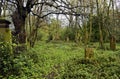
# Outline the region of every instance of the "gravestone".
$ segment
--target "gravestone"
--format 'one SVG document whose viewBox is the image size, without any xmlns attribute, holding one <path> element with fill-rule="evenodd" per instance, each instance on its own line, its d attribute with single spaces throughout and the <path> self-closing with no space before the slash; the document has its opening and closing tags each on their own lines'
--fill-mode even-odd
<svg viewBox="0 0 120 79">
<path fill-rule="evenodd" d="M 87 60 L 92 59 L 94 58 L 94 49 L 89 47 L 85 48 L 85 59 L 89 59 Z"/>
<path fill-rule="evenodd" d="M 2 39 L 6 42 L 12 43 L 10 42 L 12 42 L 11 33 L 11 29 L 10 31 L 9 26 L 10 22 L 6 20 L 2 19 L 0 19 L 0 36 L 4 38 Z"/>
<path fill-rule="evenodd" d="M 114 35 L 111 35 L 110 38 L 110 49 L 114 51 L 115 49 L 116 51 L 116 39 Z"/>
<path fill-rule="evenodd" d="M 0 19 L 0 42 L 8 42 L 6 43 L 12 44 L 12 40 L 11 31 L 9 28 L 9 24 L 12 23 L 4 19 Z M 11 49 L 12 52 L 12 47 L 10 47 Z"/>
</svg>

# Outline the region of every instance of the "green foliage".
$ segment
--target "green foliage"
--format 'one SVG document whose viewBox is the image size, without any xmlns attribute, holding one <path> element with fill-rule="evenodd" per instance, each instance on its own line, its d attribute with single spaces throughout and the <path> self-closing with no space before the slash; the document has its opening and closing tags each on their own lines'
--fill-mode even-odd
<svg viewBox="0 0 120 79">
<path fill-rule="evenodd" d="M 75 41 L 75 33 L 76 33 L 75 29 L 71 28 L 66 28 L 68 27 L 64 28 L 64 30 L 61 36 L 61 37 L 62 40 L 66 40 L 67 38 L 68 37 L 70 41 Z"/>
<path fill-rule="evenodd" d="M 48 41 L 53 40 L 60 40 L 60 34 L 62 29 L 60 23 L 60 21 L 58 20 L 52 19 L 50 24 L 49 25 L 49 32 Z"/>
<path fill-rule="evenodd" d="M 4 41 L 4 39 L 3 35 L 0 34 L 0 42 Z"/>
<path fill-rule="evenodd" d="M 66 63 L 66 64 L 65 70 L 66 68 L 65 73 L 63 76 L 63 79 L 65 78 L 66 79 L 119 79 L 120 77 L 120 72 L 119 67 L 120 69 L 120 65 L 119 63 L 116 55 L 113 56 L 115 57 L 105 55 L 105 57 L 104 55 L 101 59 L 100 57 L 95 59 L 95 60 L 90 61 L 86 63 L 85 62 L 87 61 L 82 60 L 79 58 L 74 58 L 70 60 Z"/>
<path fill-rule="evenodd" d="M 0 71 L 1 75 L 6 76 L 12 72 L 12 68 L 13 62 L 12 61 L 13 57 L 10 51 L 11 49 L 10 50 L 10 45 L 9 44 L 4 42 L 0 42 Z"/>
<path fill-rule="evenodd" d="M 98 25 L 99 21 L 98 23 L 99 19 L 97 18 L 100 18 L 100 23 L 102 28 L 100 29 L 102 29 L 103 37 L 104 41 L 106 42 L 107 40 L 107 43 L 109 39 L 108 38 L 109 34 L 108 33 L 108 29 L 107 31 L 106 27 L 108 28 L 106 25 L 105 27 L 105 23 L 103 26 L 102 19 L 103 14 L 100 15 L 102 16 L 93 16 L 92 23 L 92 34 L 91 38 L 92 36 L 91 41 L 94 42 L 98 42 L 100 38 L 99 31 L 99 23 Z M 90 29 L 90 23 L 89 22 L 91 21 L 88 21 L 87 26 L 88 32 Z"/>
<path fill-rule="evenodd" d="M 45 29 L 42 29 L 42 28 L 38 30 L 37 39 L 39 41 L 44 41 L 48 39 L 47 36 L 48 38 L 48 32 L 45 32 Z"/>
<path fill-rule="evenodd" d="M 19 77 L 19 78 L 20 79 L 20 78 L 23 79 L 23 77 L 27 77 L 25 79 L 33 75 L 34 69 L 35 67 L 33 66 L 35 66 L 33 61 L 34 60 L 30 59 L 29 55 L 24 54 L 20 53 L 22 54 L 18 54 L 16 55 L 12 53 L 11 54 L 10 49 L 11 51 L 9 43 L 1 42 L 0 43 L 0 78 L 11 79 L 15 78 L 15 79 Z"/>
<path fill-rule="evenodd" d="M 30 59 L 29 55 L 23 54 L 21 54 L 17 56 L 13 59 L 14 64 L 15 74 L 13 74 L 15 78 L 16 77 L 20 77 L 18 78 L 23 79 L 25 76 L 25 79 L 33 76 L 33 75 L 35 71 L 34 72 L 35 65 L 32 59 Z"/>
<path fill-rule="evenodd" d="M 39 44 L 35 46 L 36 47 L 29 51 L 29 54 L 31 54 L 31 57 L 35 63 L 39 64 L 39 68 L 37 70 L 41 69 L 40 70 L 39 74 L 41 74 L 42 75 L 37 78 L 54 79 L 54 78 L 61 79 L 95 79 L 110 78 L 108 79 L 116 78 L 114 79 L 120 78 L 119 74 L 119 70 L 118 68 L 120 67 L 119 62 L 119 58 L 120 56 L 118 52 L 108 51 L 109 50 L 103 51 L 104 50 L 95 49 L 95 58 L 93 60 L 89 61 L 84 60 L 84 52 L 83 48 L 79 47 L 74 43 L 69 43 L 57 42 L 53 43 L 55 42 L 50 43 L 52 42 L 47 43 L 41 42 Z M 114 73 L 114 75 L 110 75 L 113 73 Z"/>
<path fill-rule="evenodd" d="M 0 75 L 1 76 L 0 78 L 15 79 L 119 79 L 120 77 L 120 69 L 119 71 L 120 65 L 120 60 L 119 62 L 120 55 L 120 51 L 114 51 L 106 50 L 104 51 L 96 48 L 94 51 L 94 59 L 90 60 L 85 60 L 84 57 L 84 49 L 81 45 L 81 47 L 74 43 L 70 42 L 67 43 L 63 42 L 57 42 L 59 41 L 46 43 L 39 41 L 41 42 L 37 42 L 37 45 L 26 52 L 21 53 L 16 55 L 8 54 L 4 56 L 4 61 L 6 61 L 5 67 L 3 66 L 2 65 L 1 69 L 7 69 L 7 71 L 4 70 L 5 73 L 1 74 Z M 118 44 L 117 49 L 120 49 L 120 47 Z M 98 46 L 98 42 L 94 45 Z M 5 50 L 4 52 L 6 52 Z M 10 56 L 7 56 L 8 55 Z"/>
</svg>

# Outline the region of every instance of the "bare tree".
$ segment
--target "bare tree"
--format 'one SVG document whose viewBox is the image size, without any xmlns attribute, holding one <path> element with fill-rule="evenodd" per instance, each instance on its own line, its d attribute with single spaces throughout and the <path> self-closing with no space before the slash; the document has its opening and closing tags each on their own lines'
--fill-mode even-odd
<svg viewBox="0 0 120 79">
<path fill-rule="evenodd" d="M 16 36 L 17 34 L 19 43 L 24 43 L 26 42 L 26 38 L 25 25 L 25 21 L 27 17 L 28 14 L 31 14 L 36 16 L 40 18 L 43 18 L 51 14 L 64 14 L 77 16 L 84 15 L 86 14 L 82 13 L 77 14 L 74 9 L 78 7 L 84 7 L 79 5 L 75 6 L 76 5 L 72 6 L 71 7 L 72 3 L 71 5 L 69 0 L 7 0 L 5 1 L 9 4 L 7 5 L 12 5 L 12 7 L 14 7 L 13 13 L 12 15 L 12 19 L 15 26 Z M 35 7 L 36 5 L 36 8 L 40 8 L 36 10 L 40 10 L 38 11 L 42 10 L 41 11 L 39 14 L 37 13 L 34 11 Z M 59 12 L 56 12 L 56 10 L 59 10 Z M 43 14 L 41 16 L 40 13 L 41 13 Z M 46 11 L 45 9 L 46 7 Z M 71 10 L 71 14 L 70 12 Z"/>
</svg>

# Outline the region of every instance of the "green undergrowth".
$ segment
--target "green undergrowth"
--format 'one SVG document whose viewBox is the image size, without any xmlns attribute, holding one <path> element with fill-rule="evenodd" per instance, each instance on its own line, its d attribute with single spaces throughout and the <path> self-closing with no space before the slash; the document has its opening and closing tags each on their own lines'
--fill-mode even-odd
<svg viewBox="0 0 120 79">
<path fill-rule="evenodd" d="M 103 50 L 99 49 L 98 44 L 99 43 L 95 43 L 94 54 L 94 59 L 86 61 L 84 58 L 84 47 L 80 46 L 75 43 L 67 42 L 69 43 L 61 42 L 49 42 L 51 43 L 38 42 L 38 43 L 34 48 L 30 50 L 29 54 L 31 54 L 34 61 L 39 64 L 40 73 L 41 75 L 37 77 L 43 79 L 78 79 L 119 79 L 120 77 L 120 72 L 119 68 L 120 68 L 119 60 L 120 56 L 119 45 L 117 45 L 117 51 L 105 50 Z M 34 53 L 35 51 L 34 55 L 32 55 L 34 50 Z M 37 57 L 35 54 L 35 53 L 37 53 Z"/>
<path fill-rule="evenodd" d="M 119 62 L 120 56 L 120 44 L 117 45 L 117 50 L 115 51 L 107 50 L 103 50 L 99 49 L 98 44 L 99 43 L 94 43 L 94 55 L 93 59 L 89 60 L 85 60 L 84 57 L 84 46 L 76 44 L 77 43 L 67 42 L 51 42 L 47 43 L 43 42 L 40 41 L 39 43 L 38 41 L 34 48 L 30 48 L 27 52 L 22 52 L 24 53 L 19 54 L 13 58 L 13 68 L 11 69 L 17 69 L 12 71 L 14 71 L 14 73 L 10 72 L 11 73 L 5 73 L 9 75 L 6 76 L 8 77 L 0 75 L 2 77 L 0 78 L 11 79 L 119 79 L 120 77 L 120 60 Z"/>
</svg>

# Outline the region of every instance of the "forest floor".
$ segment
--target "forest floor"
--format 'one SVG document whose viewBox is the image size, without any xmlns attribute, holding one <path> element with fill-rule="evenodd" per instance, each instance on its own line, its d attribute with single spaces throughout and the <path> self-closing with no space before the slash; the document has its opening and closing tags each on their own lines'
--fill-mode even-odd
<svg viewBox="0 0 120 79">
<path fill-rule="evenodd" d="M 96 43 L 93 44 L 94 48 L 94 55 L 93 59 L 89 61 L 85 61 L 84 56 L 84 46 L 82 45 L 77 45 L 76 43 L 68 42 L 69 43 L 61 42 L 52 42 L 48 43 L 42 42 L 38 42 L 34 48 L 30 49 L 28 53 L 32 56 L 31 57 L 36 64 L 37 64 L 36 69 L 37 70 L 35 74 L 35 76 L 33 76 L 33 78 L 38 79 L 74 79 L 120 79 L 120 60 L 119 62 L 120 56 L 120 44 L 117 44 L 117 49 L 118 50 L 114 51 L 109 50 L 109 44 L 107 43 L 105 44 L 106 48 L 107 49 L 103 50 L 99 49 L 99 45 L 100 44 Z"/>
</svg>

